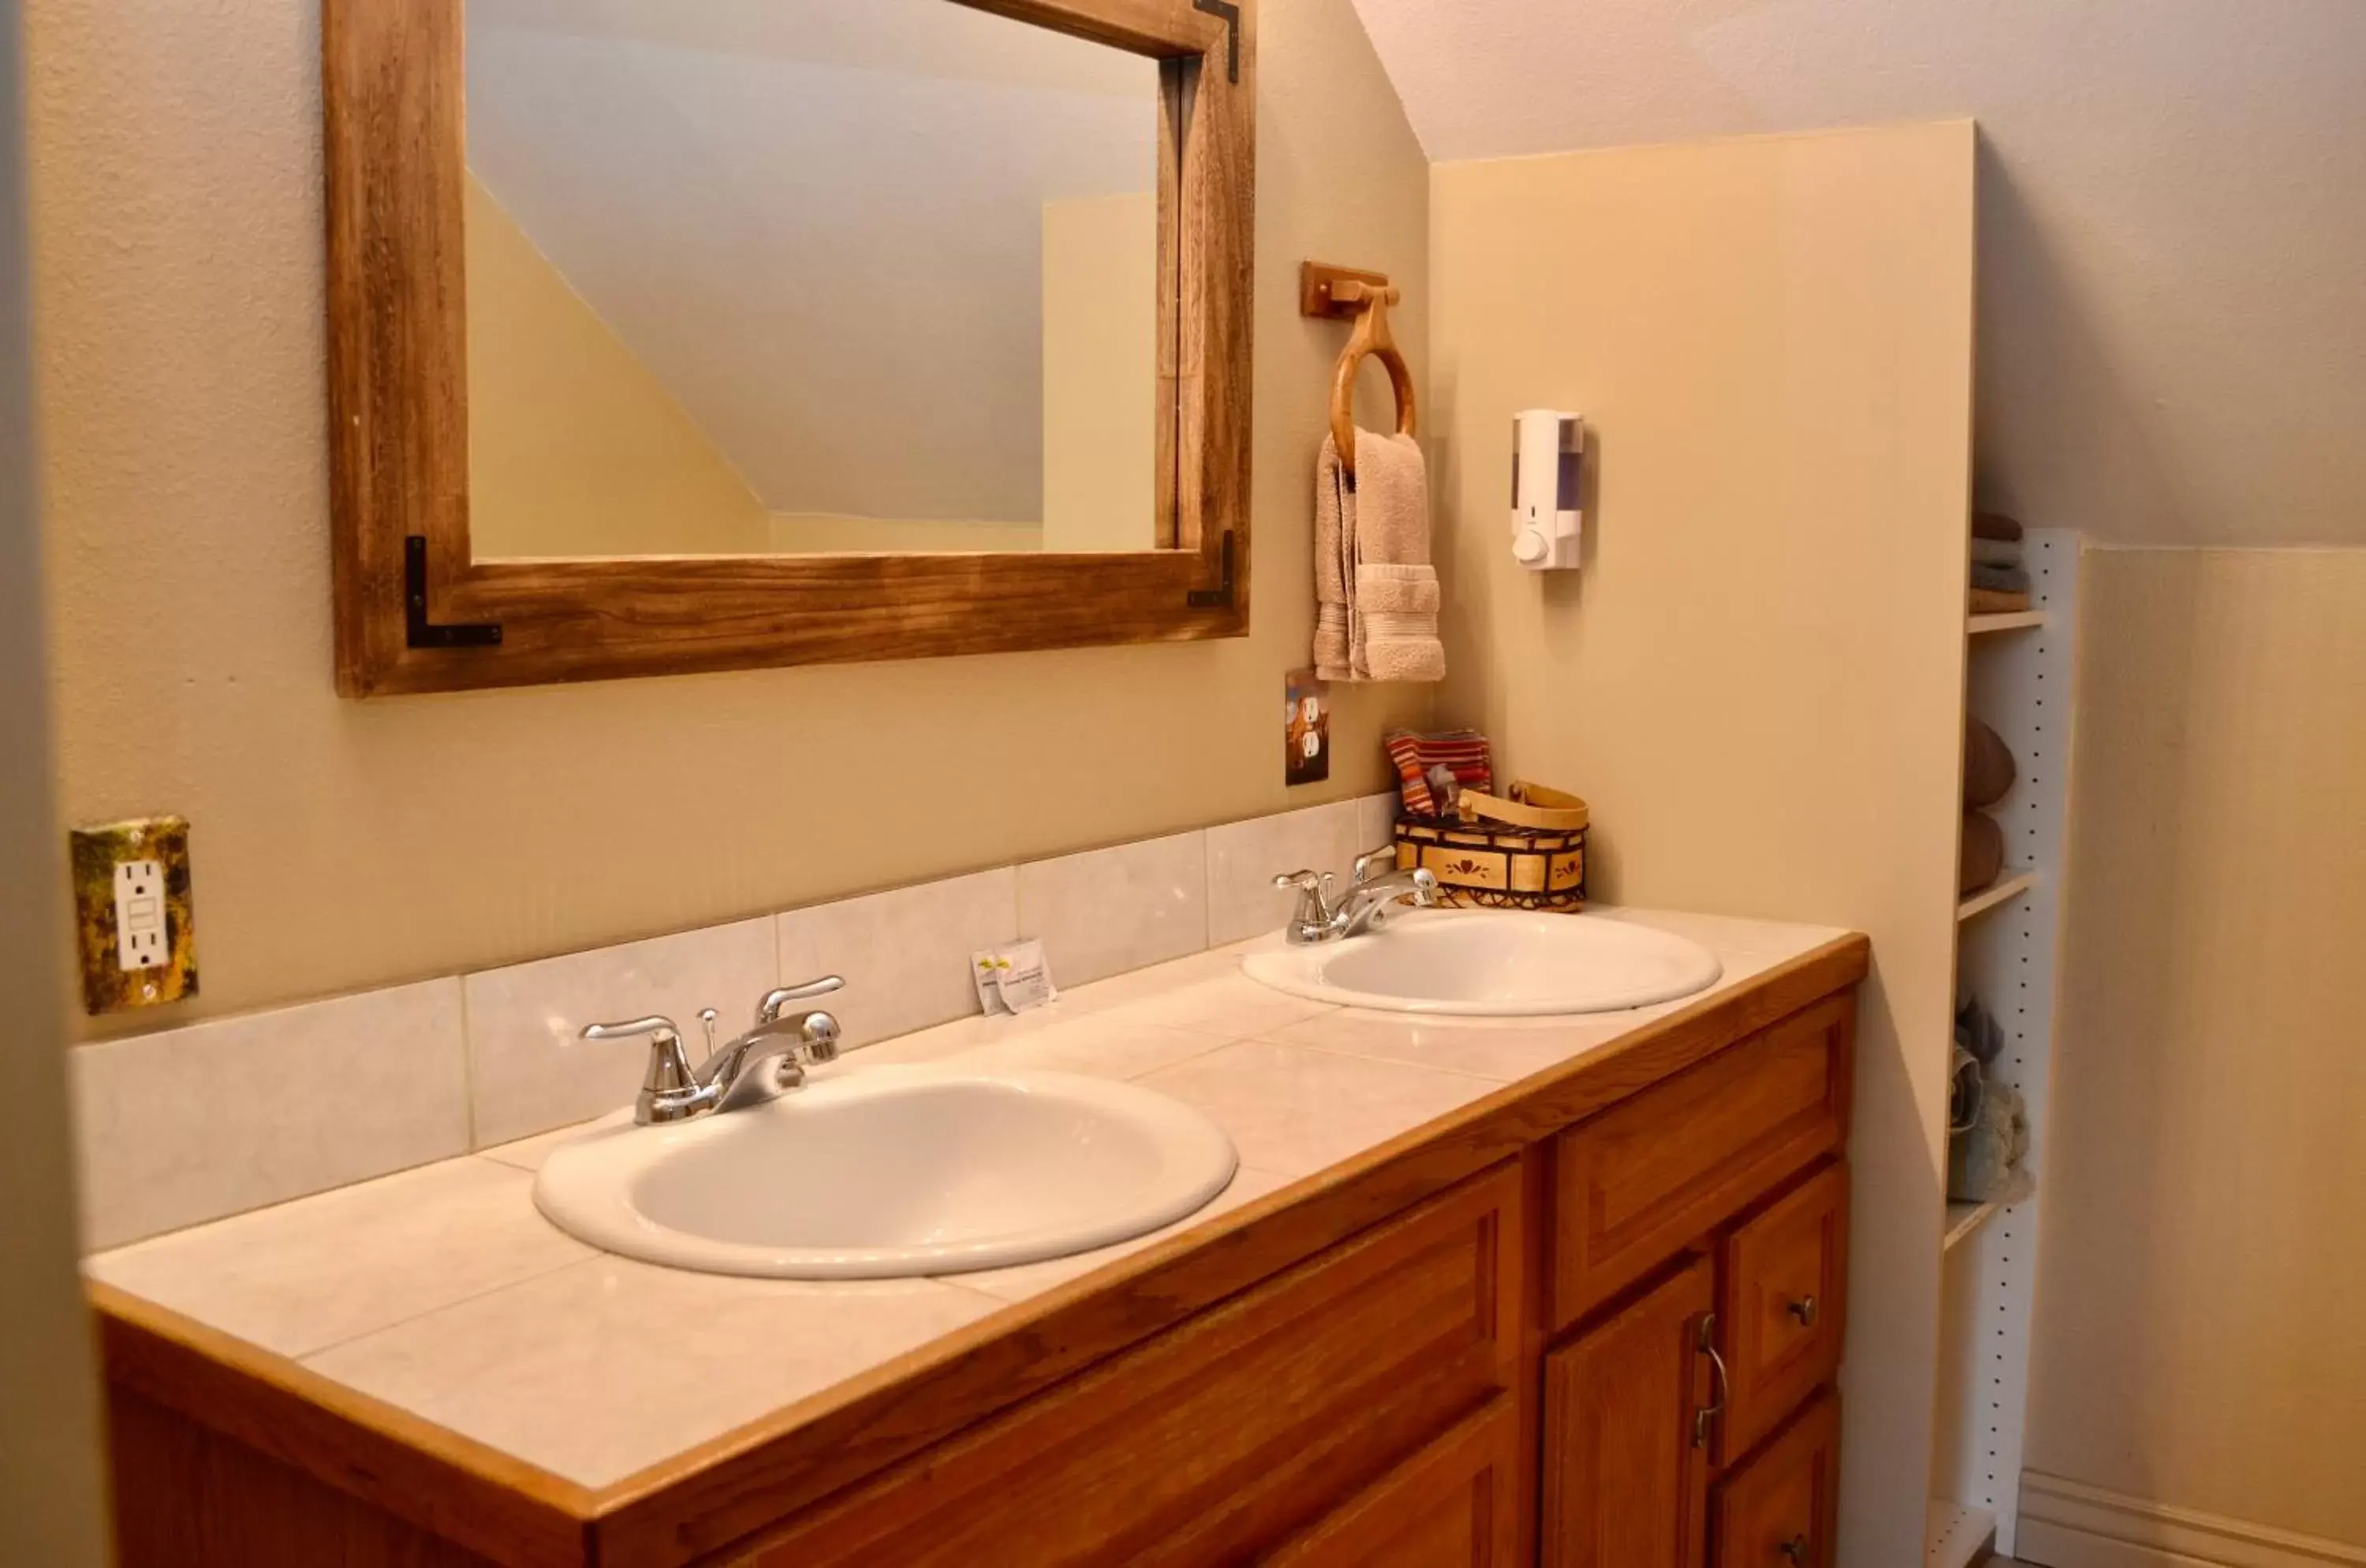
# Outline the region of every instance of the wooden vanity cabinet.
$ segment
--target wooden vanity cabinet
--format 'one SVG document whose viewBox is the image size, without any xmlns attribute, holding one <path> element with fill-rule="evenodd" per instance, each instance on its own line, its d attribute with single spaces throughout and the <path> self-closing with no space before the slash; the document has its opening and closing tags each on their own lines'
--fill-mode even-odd
<svg viewBox="0 0 2366 1568">
<path fill-rule="evenodd" d="M 1540 1560 L 1545 1568 L 1699 1568 L 1705 1534 L 1708 1456 L 1696 1427 L 1711 1403 L 1710 1367 L 1701 1347 L 1714 1305 L 1713 1269 L 1708 1258 L 1693 1258 L 1660 1284 L 1546 1358 L 1544 1483 Z"/>
<path fill-rule="evenodd" d="M 1363 1562 L 1361 1544 L 1414 1524 L 1440 1566 L 1508 1562 L 1496 1541 L 1515 1526 L 1509 1493 L 1519 1375 L 1527 1197 L 1519 1162 L 1506 1161 L 801 1516 L 731 1559 L 750 1568 L 832 1568 L 894 1563 L 898 1568 L 1059 1568 L 1081 1564 L 1174 1565 L 1242 1562 L 1313 1524 L 1316 1528 L 1274 1560 L 1303 1564 Z M 1466 1540 L 1461 1555 L 1436 1555 L 1452 1539 Z"/>
<path fill-rule="evenodd" d="M 1844 1164 L 1853 1013 L 1848 998 L 1835 997 L 1560 1134 L 1555 1142 L 1552 1321 L 1562 1332 L 1545 1356 L 1540 1562 L 1548 1568 L 1790 1568 L 1826 1563 L 1837 1464 L 1838 1404 L 1829 1390 L 1839 1370 L 1845 1319 L 1847 1173 Z"/>
<path fill-rule="evenodd" d="M 576 1568 L 1830 1568 L 1840 1430 L 1835 1384 L 1845 1318 L 1848 1125 L 1853 984 L 1865 972 L 1865 944 L 1852 938 L 1394 1142 L 1248 1210 L 1229 1230 L 1155 1251 L 1145 1267 L 1066 1290 L 815 1412 L 791 1413 L 601 1492 L 569 1486 L 168 1314 L 99 1291 L 114 1397 L 119 1534 L 126 1568 L 311 1568 L 329 1562 Z"/>
</svg>

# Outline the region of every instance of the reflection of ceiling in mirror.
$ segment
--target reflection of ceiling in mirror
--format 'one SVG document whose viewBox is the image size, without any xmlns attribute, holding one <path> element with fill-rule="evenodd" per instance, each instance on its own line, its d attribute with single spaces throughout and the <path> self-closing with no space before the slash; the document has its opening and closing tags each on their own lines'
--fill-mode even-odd
<svg viewBox="0 0 2366 1568">
<path fill-rule="evenodd" d="M 469 164 L 584 299 L 677 398 L 772 511 L 1029 522 L 1042 516 L 1041 230 L 1046 202 L 1148 190 L 1155 175 L 1156 75 L 1151 62 L 937 0 L 472 0 L 468 8 Z"/>
</svg>

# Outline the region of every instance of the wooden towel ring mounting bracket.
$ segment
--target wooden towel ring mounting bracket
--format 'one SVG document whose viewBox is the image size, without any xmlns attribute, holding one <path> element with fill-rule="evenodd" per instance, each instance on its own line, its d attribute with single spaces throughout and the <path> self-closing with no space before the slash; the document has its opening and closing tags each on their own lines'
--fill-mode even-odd
<svg viewBox="0 0 2366 1568">
<path fill-rule="evenodd" d="M 1355 459 L 1354 389 L 1358 374 L 1366 357 L 1378 357 L 1390 375 L 1397 410 L 1397 434 L 1416 434 L 1416 396 L 1411 370 L 1391 331 L 1388 309 L 1401 302 L 1402 291 L 1382 274 L 1364 272 L 1309 261 L 1301 264 L 1301 314 L 1357 321 L 1335 372 L 1330 406 L 1330 427 L 1343 472 L 1353 479 Z"/>
</svg>

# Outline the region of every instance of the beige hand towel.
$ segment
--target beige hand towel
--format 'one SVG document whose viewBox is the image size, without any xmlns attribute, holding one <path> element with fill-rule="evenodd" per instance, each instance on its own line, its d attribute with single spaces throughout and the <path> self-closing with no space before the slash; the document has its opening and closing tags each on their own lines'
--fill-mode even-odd
<svg viewBox="0 0 2366 1568">
<path fill-rule="evenodd" d="M 1352 497 L 1346 492 L 1335 442 L 1326 435 L 1319 458 L 1315 491 L 1314 566 L 1316 613 L 1312 656 L 1318 679 L 1328 682 L 1351 682 L 1358 678 L 1352 663 L 1350 645 L 1351 602 L 1349 594 L 1353 578 L 1352 538 L 1348 520 L 1352 515 Z"/>
<path fill-rule="evenodd" d="M 1444 678 L 1444 653 L 1437 634 L 1439 588 L 1431 564 L 1425 467 L 1418 445 L 1412 437 L 1357 432 L 1357 480 L 1351 489 L 1338 465 L 1335 445 L 1327 438 L 1318 466 L 1315 542 L 1316 617 L 1313 654 L 1322 679 L 1433 682 Z"/>
</svg>

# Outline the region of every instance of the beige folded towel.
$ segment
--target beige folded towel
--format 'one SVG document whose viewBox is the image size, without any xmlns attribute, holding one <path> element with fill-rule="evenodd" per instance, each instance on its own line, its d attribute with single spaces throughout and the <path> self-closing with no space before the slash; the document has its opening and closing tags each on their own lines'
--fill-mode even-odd
<svg viewBox="0 0 2366 1568">
<path fill-rule="evenodd" d="M 1357 431 L 1357 482 L 1350 489 L 1339 467 L 1335 445 L 1327 438 L 1318 463 L 1315 543 L 1316 619 L 1313 654 L 1319 678 L 1338 681 L 1438 681 L 1446 669 L 1437 630 L 1439 586 L 1431 563 L 1425 466 L 1414 438 Z"/>
</svg>

